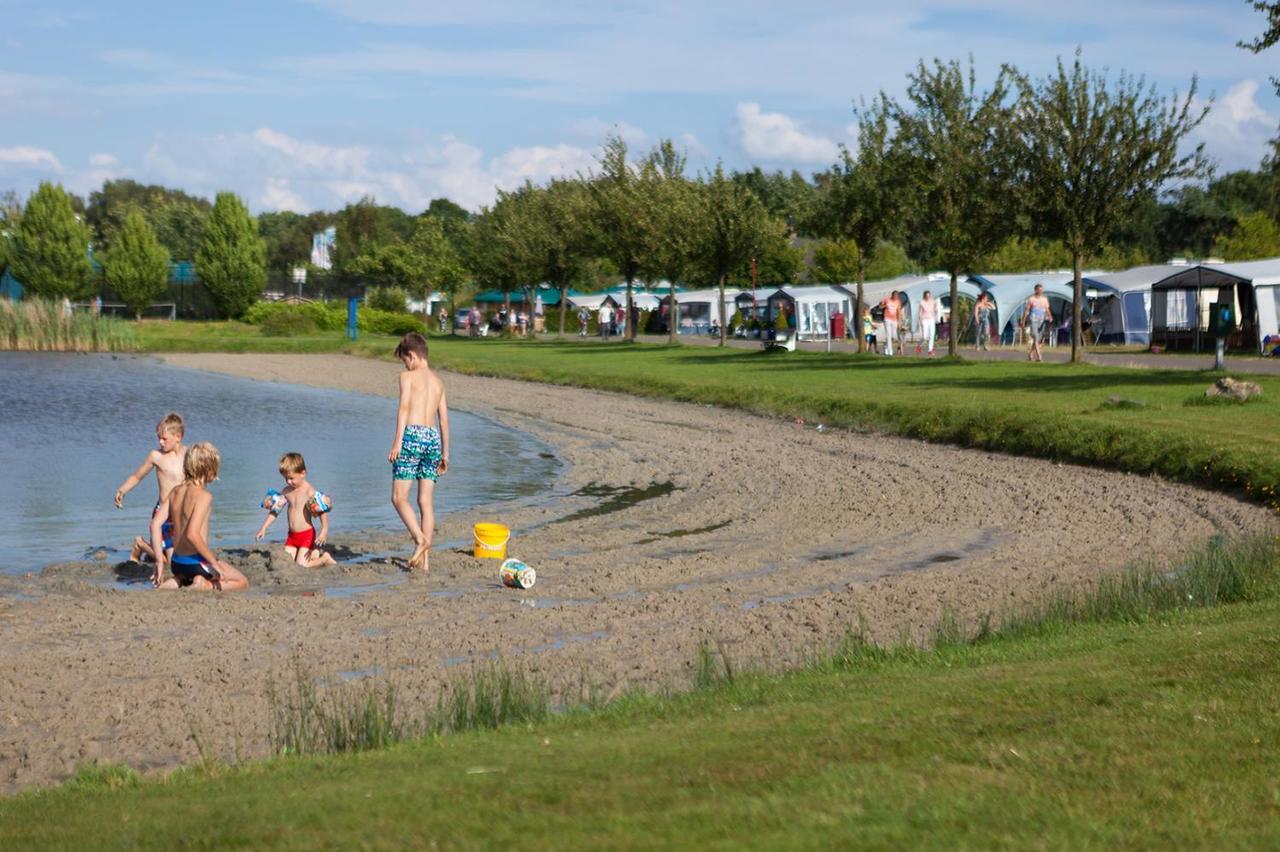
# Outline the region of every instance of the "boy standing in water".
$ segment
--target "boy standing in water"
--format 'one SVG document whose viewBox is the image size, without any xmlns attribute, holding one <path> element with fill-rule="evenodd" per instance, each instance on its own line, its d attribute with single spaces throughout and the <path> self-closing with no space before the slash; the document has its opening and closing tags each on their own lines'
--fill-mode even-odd
<svg viewBox="0 0 1280 852">
<path fill-rule="evenodd" d="M 394 442 L 387 457 L 393 468 L 392 503 L 414 542 L 415 549 L 409 561 L 410 570 L 429 570 L 428 554 L 434 532 L 433 494 L 437 477 L 447 471 L 449 454 L 448 414 L 443 383 L 429 367 L 427 360 L 427 341 L 421 333 L 406 334 L 394 352 L 406 368 L 399 378 L 399 402 Z M 421 522 L 409 498 L 409 490 L 415 479 L 418 484 L 418 506 Z"/>
<path fill-rule="evenodd" d="M 144 479 L 154 469 L 158 487 L 158 498 L 152 512 L 154 517 L 172 489 L 183 481 L 183 465 L 187 448 L 182 442 L 184 435 L 184 423 L 182 417 L 171 411 L 156 425 L 156 436 L 159 447 L 149 452 L 144 461 L 121 485 L 114 494 L 114 503 L 118 509 L 122 509 L 124 496 Z M 156 555 L 149 541 L 138 535 L 131 546 L 130 560 L 139 562 L 144 554 L 154 560 Z M 163 527 L 164 550 L 171 549 L 171 529 L 166 521 Z"/>
<path fill-rule="evenodd" d="M 308 480 L 305 460 L 300 453 L 288 452 L 280 459 L 279 470 L 286 486 L 279 496 L 284 497 L 289 531 L 285 543 L 286 552 L 296 563 L 305 567 L 318 567 L 336 564 L 334 557 L 322 549 L 328 537 L 328 498 L 318 493 Z M 280 511 L 272 506 L 254 539 L 260 542 Z M 320 531 L 316 532 L 313 519 L 318 515 L 320 519 Z"/>
<path fill-rule="evenodd" d="M 184 481 L 172 489 L 162 507 L 173 526 L 173 553 L 170 563 L 173 577 L 164 579 L 164 556 L 157 560 L 153 583 L 159 589 L 175 589 L 188 586 L 194 589 L 232 591 L 246 588 L 248 583 L 243 574 L 225 562 L 217 560 L 208 544 L 208 530 L 212 504 L 212 496 L 206 486 L 216 479 L 220 468 L 220 453 L 211 443 L 201 441 L 187 451 L 183 465 Z M 155 518 L 152 524 L 153 538 L 159 532 L 160 518 Z"/>
</svg>

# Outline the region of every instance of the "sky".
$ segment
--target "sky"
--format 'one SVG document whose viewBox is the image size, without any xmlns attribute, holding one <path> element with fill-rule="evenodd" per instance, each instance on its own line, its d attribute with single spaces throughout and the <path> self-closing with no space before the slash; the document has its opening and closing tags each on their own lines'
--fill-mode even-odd
<svg viewBox="0 0 1280 852">
<path fill-rule="evenodd" d="M 493 201 L 496 189 L 590 171 L 606 134 L 618 134 L 640 151 L 667 137 L 688 151 L 690 166 L 818 171 L 831 165 L 855 131 L 853 107 L 881 91 L 900 98 L 919 59 L 975 60 L 980 82 L 988 85 L 1003 62 L 1040 77 L 1081 48 L 1086 65 L 1142 77 L 1164 95 L 1185 94 L 1195 75 L 1201 99 L 1215 104 L 1196 134 L 1220 172 L 1257 167 L 1280 120 L 1280 102 L 1268 78 L 1280 75 L 1280 46 L 1257 56 L 1235 46 L 1261 33 L 1266 20 L 1244 0 L 990 0 L 986 1 L 714 0 L 585 2 L 581 0 L 413 2 L 406 0 L 221 0 L 217 3 L 0 0 L 0 188 L 24 195 L 44 179 L 85 195 L 113 177 L 160 183 L 203 196 L 233 189 L 256 211 L 335 209 L 366 195 L 415 213 L 441 195 L 474 210 Z"/>
</svg>

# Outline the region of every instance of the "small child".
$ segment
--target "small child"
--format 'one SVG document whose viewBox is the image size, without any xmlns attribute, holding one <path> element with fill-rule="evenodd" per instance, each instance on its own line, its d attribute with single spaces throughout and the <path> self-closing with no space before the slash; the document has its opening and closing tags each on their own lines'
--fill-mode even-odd
<svg viewBox="0 0 1280 852">
<path fill-rule="evenodd" d="M 405 335 L 394 352 L 406 368 L 399 378 L 399 401 L 395 437 L 387 459 L 393 466 L 392 503 L 414 542 L 415 549 L 409 561 L 410 569 L 429 570 L 428 555 L 434 532 L 433 494 L 436 481 L 448 469 L 449 449 L 448 416 L 444 385 L 439 377 L 429 368 L 427 342 L 423 335 L 415 332 Z M 409 498 L 409 490 L 414 480 L 418 481 L 418 505 L 421 515 L 421 523 Z"/>
<path fill-rule="evenodd" d="M 154 469 L 158 488 L 158 498 L 153 509 L 152 518 L 156 516 L 172 489 L 183 481 L 183 465 L 187 448 L 182 442 L 184 435 L 184 421 L 178 413 L 170 412 L 156 425 L 156 437 L 160 447 L 149 452 L 141 465 L 119 486 L 114 495 L 114 505 L 122 510 L 124 496 L 144 479 Z M 154 560 L 156 555 L 149 540 L 137 535 L 131 547 L 130 560 L 139 563 L 144 555 Z M 171 529 L 166 521 L 162 529 L 163 549 L 171 550 Z"/>
<path fill-rule="evenodd" d="M 296 563 L 305 567 L 318 567 L 336 564 L 334 557 L 322 549 L 327 540 L 329 500 L 327 496 L 317 491 L 307 480 L 307 470 L 304 458 L 300 453 L 290 452 L 281 457 L 278 470 L 287 485 L 281 493 L 268 492 L 268 498 L 263 505 L 269 512 L 254 539 L 260 542 L 279 513 L 282 507 L 270 499 L 278 495 L 287 510 L 289 532 L 285 541 L 286 552 Z M 316 515 L 320 517 L 320 529 L 318 535 L 313 525 Z"/>
<path fill-rule="evenodd" d="M 864 311 L 862 321 L 864 338 L 867 345 L 867 351 L 874 353 L 878 353 L 878 346 L 873 317 L 869 308 Z"/>
<path fill-rule="evenodd" d="M 173 526 L 173 554 L 169 562 L 173 577 L 164 578 L 165 561 L 163 551 L 157 560 L 153 583 L 156 588 L 169 590 L 187 587 L 199 590 L 233 591 L 246 588 L 249 582 L 236 568 L 216 558 L 208 543 L 208 531 L 213 497 L 207 489 L 208 484 L 216 480 L 220 467 L 220 455 L 216 447 L 206 441 L 194 445 L 186 452 L 183 464 L 184 481 L 172 489 L 162 505 L 163 515 Z M 153 542 L 158 543 L 162 521 L 158 516 L 152 523 Z"/>
</svg>

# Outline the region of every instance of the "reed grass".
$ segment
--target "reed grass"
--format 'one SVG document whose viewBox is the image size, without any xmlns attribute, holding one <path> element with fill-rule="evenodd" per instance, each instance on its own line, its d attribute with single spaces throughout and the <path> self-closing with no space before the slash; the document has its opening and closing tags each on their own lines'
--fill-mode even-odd
<svg viewBox="0 0 1280 852">
<path fill-rule="evenodd" d="M 69 318 L 60 303 L 39 299 L 26 299 L 20 302 L 0 298 L 0 349 L 20 351 L 62 351 L 95 352 L 133 351 L 137 349 L 137 340 L 131 323 L 113 317 L 96 316 L 84 311 L 73 312 Z"/>
</svg>

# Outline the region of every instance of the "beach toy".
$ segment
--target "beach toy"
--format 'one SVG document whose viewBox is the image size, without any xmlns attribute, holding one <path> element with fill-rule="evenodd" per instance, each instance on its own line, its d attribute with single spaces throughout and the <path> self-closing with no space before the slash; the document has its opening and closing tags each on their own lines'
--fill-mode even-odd
<svg viewBox="0 0 1280 852">
<path fill-rule="evenodd" d="M 314 515 L 318 515 L 326 513 L 330 511 L 332 507 L 332 499 L 329 495 L 316 491 L 306 503 L 306 508 Z"/>
<path fill-rule="evenodd" d="M 512 558 L 504 561 L 500 568 L 500 578 L 503 585 L 511 588 L 528 589 L 536 583 L 536 571 L 519 560 Z"/>
<path fill-rule="evenodd" d="M 265 496 L 260 504 L 261 508 L 266 509 L 273 515 L 278 515 L 285 507 L 288 501 L 280 492 L 275 489 L 268 489 Z"/>
<path fill-rule="evenodd" d="M 474 545 L 473 554 L 475 558 L 483 558 L 506 559 L 506 548 L 511 536 L 510 530 L 504 525 L 493 523 L 476 523 L 474 527 Z"/>
</svg>

